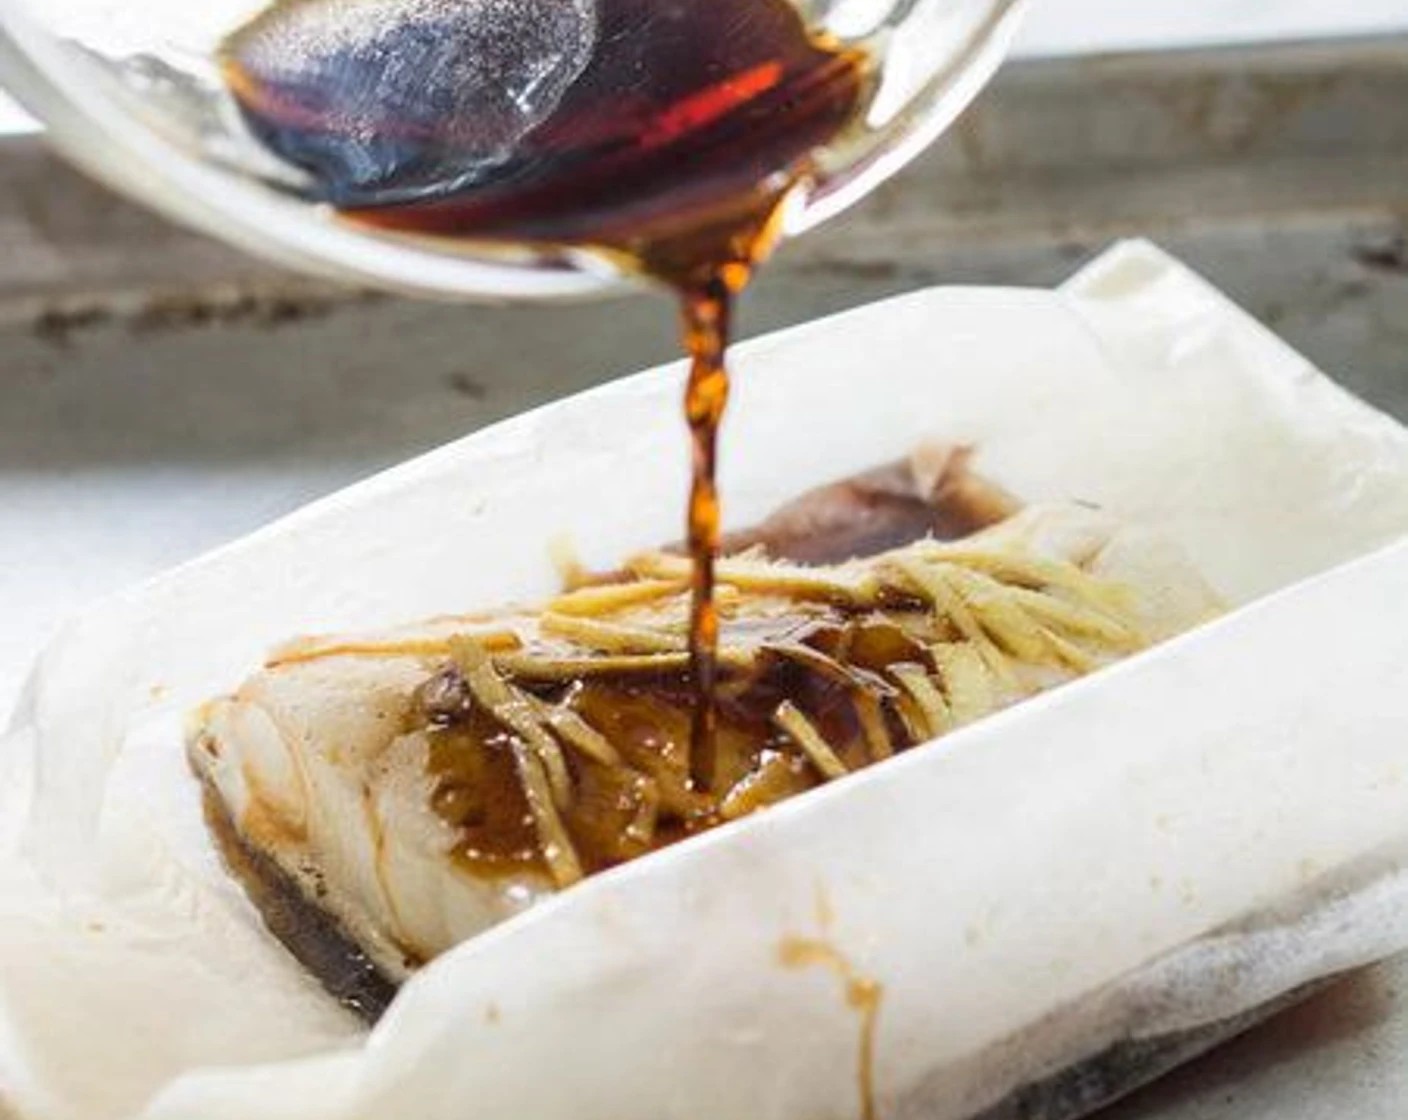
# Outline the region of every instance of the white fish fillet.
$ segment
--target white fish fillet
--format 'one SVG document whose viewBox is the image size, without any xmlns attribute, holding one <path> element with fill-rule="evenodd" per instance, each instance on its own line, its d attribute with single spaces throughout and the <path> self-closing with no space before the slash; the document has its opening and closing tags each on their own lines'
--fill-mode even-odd
<svg viewBox="0 0 1408 1120">
<path fill-rule="evenodd" d="M 250 678 L 233 696 L 212 702 L 200 711 L 190 739 L 190 757 L 207 790 L 213 819 L 234 825 L 224 840 L 265 858 L 253 878 L 282 878 L 285 895 L 295 894 L 294 924 L 330 917 L 332 925 L 311 937 L 340 938 L 367 957 L 367 974 L 385 986 L 371 995 L 332 983 L 331 988 L 372 1015 L 414 966 L 520 911 L 556 889 L 546 871 L 484 877 L 453 857 L 457 834 L 432 807 L 434 780 L 427 771 L 427 733 L 406 728 L 413 692 L 446 661 L 435 644 L 458 629 L 492 630 L 494 620 L 438 620 L 378 638 L 329 639 L 297 648 L 323 651 L 321 656 L 276 661 Z M 958 561 L 992 565 L 991 557 L 1054 562 L 1121 590 L 1120 618 L 1138 629 L 1144 644 L 1175 635 L 1220 611 L 1217 597 L 1175 546 L 1144 529 L 1120 526 L 1100 511 L 1074 505 L 1037 506 L 956 543 L 919 542 L 893 555 L 951 555 Z M 1076 672 L 1020 663 L 1024 693 L 1070 679 Z M 275 921 L 270 923 L 328 983 L 326 962 Z M 982 702 L 988 711 L 1019 697 L 997 691 Z M 533 627 L 532 615 L 503 616 L 512 627 Z M 269 901 L 253 888 L 256 901 L 269 913 Z M 416 639 L 429 644 L 401 653 Z"/>
</svg>

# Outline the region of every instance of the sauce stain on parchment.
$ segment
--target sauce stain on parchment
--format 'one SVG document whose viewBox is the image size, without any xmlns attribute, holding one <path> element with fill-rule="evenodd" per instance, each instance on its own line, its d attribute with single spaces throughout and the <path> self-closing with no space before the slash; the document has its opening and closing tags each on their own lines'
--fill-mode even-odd
<svg viewBox="0 0 1408 1120">
<path fill-rule="evenodd" d="M 842 981 L 846 1005 L 858 1015 L 860 1022 L 860 1035 L 857 1064 L 857 1078 L 861 1120 L 879 1120 L 875 1100 L 875 1045 L 879 1014 L 883 1000 L 884 988 L 880 982 L 862 975 L 844 953 L 827 939 L 786 936 L 778 944 L 778 958 L 783 967 L 796 970 L 820 967 L 830 971 Z"/>
</svg>

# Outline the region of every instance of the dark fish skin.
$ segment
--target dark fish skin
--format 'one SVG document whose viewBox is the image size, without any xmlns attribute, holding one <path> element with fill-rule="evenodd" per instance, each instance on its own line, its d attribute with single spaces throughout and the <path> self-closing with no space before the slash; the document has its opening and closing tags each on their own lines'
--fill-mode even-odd
<svg viewBox="0 0 1408 1120">
<path fill-rule="evenodd" d="M 1021 502 L 971 469 L 973 448 L 930 442 L 919 447 L 911 456 L 805 492 L 781 507 L 757 525 L 724 535 L 720 553 L 731 556 L 758 547 L 773 559 L 809 564 L 834 564 L 871 557 L 928 537 L 956 541 L 1002 522 L 1022 510 Z M 586 576 L 584 583 L 618 580 L 620 571 Z M 676 541 L 663 551 L 684 553 L 684 546 Z"/>
<path fill-rule="evenodd" d="M 209 782 L 202 779 L 204 816 L 225 864 L 253 901 L 268 929 L 338 1002 L 371 1025 L 376 1022 L 393 1000 L 399 986 L 378 968 L 330 914 L 321 908 L 292 877 L 240 835 L 222 798 Z"/>
<path fill-rule="evenodd" d="M 961 539 L 1016 514 L 1021 505 L 1003 491 L 970 471 L 970 449 L 931 445 L 922 448 L 911 457 L 808 492 L 774 512 L 758 526 L 725 537 L 722 551 L 729 554 L 760 546 L 769 556 L 801 563 L 829 564 L 873 556 L 929 536 L 942 540 Z"/>
</svg>

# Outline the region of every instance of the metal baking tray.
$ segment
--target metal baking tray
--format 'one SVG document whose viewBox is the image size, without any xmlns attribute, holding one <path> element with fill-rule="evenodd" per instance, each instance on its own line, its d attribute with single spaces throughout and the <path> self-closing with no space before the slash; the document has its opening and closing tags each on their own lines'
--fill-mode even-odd
<svg viewBox="0 0 1408 1120">
<path fill-rule="evenodd" d="M 0 535 L 0 596 L 8 615 L 0 640 L 0 714 L 24 661 L 62 614 L 93 595 L 229 538 L 317 494 L 500 417 L 675 354 L 671 312 L 662 298 L 643 294 L 602 306 L 491 309 L 418 304 L 294 278 L 170 226 L 79 178 L 31 138 L 0 140 Z M 1054 284 L 1118 236 L 1147 235 L 1190 263 L 1347 386 L 1404 420 L 1408 412 L 1408 38 L 1387 38 L 1015 63 L 930 155 L 843 219 L 786 249 L 749 298 L 742 326 L 747 335 L 934 283 Z M 1105 1113 L 1110 1120 L 1398 1119 L 1408 1092 L 1408 965 L 1393 962 L 1343 980 Z"/>
</svg>

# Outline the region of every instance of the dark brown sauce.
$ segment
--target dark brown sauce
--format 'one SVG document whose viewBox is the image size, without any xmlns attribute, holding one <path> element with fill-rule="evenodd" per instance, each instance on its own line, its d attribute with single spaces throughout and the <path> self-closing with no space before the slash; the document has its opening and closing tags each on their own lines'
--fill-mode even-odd
<svg viewBox="0 0 1408 1120">
<path fill-rule="evenodd" d="M 538 838 L 512 757 L 509 734 L 484 713 L 477 712 L 462 723 L 436 728 L 430 734 L 428 769 L 437 779 L 431 805 L 439 816 L 457 830 L 459 857 L 485 874 L 511 873 L 539 863 Z"/>
<path fill-rule="evenodd" d="M 479 4 L 408 2 L 402 12 L 384 5 L 363 9 L 316 0 L 283 0 L 227 40 L 223 73 L 253 131 L 264 144 L 311 175 L 311 192 L 365 226 L 471 242 L 595 249 L 673 288 L 681 302 L 691 368 L 686 402 L 693 470 L 687 525 L 694 594 L 689 650 L 694 703 L 688 774 L 694 790 L 716 787 L 717 614 L 713 600 L 713 567 L 721 536 L 715 450 L 729 391 L 725 357 L 734 302 L 775 239 L 780 210 L 793 187 L 806 178 L 812 153 L 834 142 L 857 117 L 870 86 L 866 56 L 818 38 L 786 0 L 488 0 Z"/>
<path fill-rule="evenodd" d="M 715 742 L 717 727 L 716 685 L 719 620 L 715 595 L 715 564 L 721 539 L 721 513 L 717 482 L 717 448 L 719 429 L 726 407 L 729 387 L 725 358 L 734 293 L 719 279 L 708 289 L 684 292 L 685 343 L 691 357 L 685 408 L 691 439 L 691 486 L 687 515 L 687 547 L 692 560 L 692 604 L 690 630 L 690 674 L 695 686 L 690 774 L 695 787 L 705 790 L 715 788 Z"/>
<path fill-rule="evenodd" d="M 584 681 L 519 686 L 544 703 L 569 709 L 603 736 L 620 755 L 620 766 L 598 765 L 575 751 L 564 752 L 574 789 L 571 802 L 561 807 L 561 817 L 587 875 L 606 870 L 820 785 L 824 779 L 773 720 L 780 703 L 790 701 L 803 711 L 849 771 L 860 770 L 889 756 L 875 748 L 860 714 L 875 693 L 842 674 L 875 671 L 869 683 L 889 699 L 878 707 L 891 750 L 909 749 L 927 736 L 912 734 L 897 716 L 899 698 L 879 674 L 897 662 L 928 663 L 925 651 L 891 623 L 874 616 L 837 613 L 833 622 L 811 623 L 795 642 L 766 647 L 754 666 L 721 674 L 715 692 L 712 763 L 715 790 L 701 791 L 691 772 L 697 710 L 692 705 L 692 680 L 687 674 L 600 676 Z M 403 730 L 428 735 L 433 809 L 457 831 L 456 858 L 482 876 L 496 877 L 546 869 L 530 808 L 515 765 L 512 735 L 472 700 L 454 668 L 446 668 L 419 687 Z M 826 660 L 844 646 L 847 667 L 829 673 Z M 642 818 L 650 823 L 647 832 L 635 829 Z"/>
</svg>

